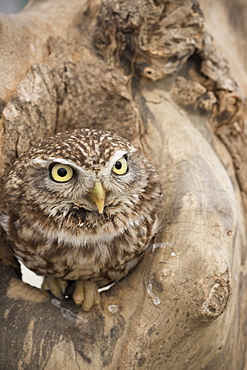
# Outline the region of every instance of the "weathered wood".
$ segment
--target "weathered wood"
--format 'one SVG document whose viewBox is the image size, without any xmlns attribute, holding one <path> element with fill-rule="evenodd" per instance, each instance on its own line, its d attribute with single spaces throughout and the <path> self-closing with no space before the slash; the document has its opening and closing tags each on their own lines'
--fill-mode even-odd
<svg viewBox="0 0 247 370">
<path fill-rule="evenodd" d="M 1 123 L 2 176 L 19 153 L 55 132 L 80 127 L 94 127 L 111 130 L 125 137 L 138 146 L 159 171 L 164 188 L 164 228 L 155 243 L 134 271 L 108 291 L 102 293 L 102 305 L 87 313 L 83 312 L 69 300 L 61 302 L 36 289 L 21 282 L 16 265 L 3 238 L 1 250 L 1 298 L 0 315 L 1 335 L 0 368 L 17 369 L 122 369 L 126 368 L 189 369 L 245 369 L 245 346 L 246 268 L 244 264 L 246 240 L 246 134 L 245 130 L 246 110 L 244 96 L 232 75 L 229 66 L 205 28 L 203 14 L 198 3 L 190 0 L 176 2 L 143 0 L 121 1 L 37 0 L 15 16 L 1 16 L 2 33 L 1 46 L 5 52 L 1 56 L 0 91 L 2 112 Z"/>
</svg>

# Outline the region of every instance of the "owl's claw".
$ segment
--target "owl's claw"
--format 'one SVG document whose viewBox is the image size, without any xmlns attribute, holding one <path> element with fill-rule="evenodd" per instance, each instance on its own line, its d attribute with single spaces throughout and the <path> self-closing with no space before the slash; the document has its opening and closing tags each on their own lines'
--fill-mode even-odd
<svg viewBox="0 0 247 370">
<path fill-rule="evenodd" d="M 85 280 L 77 280 L 76 282 L 76 286 L 73 294 L 73 298 L 74 302 L 78 305 L 82 305 L 82 309 L 85 311 L 90 311 L 93 306 L 96 305 L 100 304 L 100 296 L 99 294 L 97 285 L 95 283 Z"/>
<path fill-rule="evenodd" d="M 82 305 L 82 309 L 85 311 L 90 311 L 93 306 L 100 304 L 100 297 L 97 286 L 95 283 L 85 280 L 77 280 L 73 295 L 74 302 L 78 305 Z M 64 299 L 65 292 L 68 285 L 68 281 L 64 279 L 51 276 L 45 276 L 42 285 L 42 289 L 51 292 L 56 298 L 60 299 Z"/>
<path fill-rule="evenodd" d="M 42 289 L 47 291 L 51 291 L 51 292 L 56 298 L 60 299 L 64 299 L 64 295 L 68 284 L 67 280 L 61 278 L 57 278 L 52 276 L 45 276 L 42 285 Z"/>
</svg>

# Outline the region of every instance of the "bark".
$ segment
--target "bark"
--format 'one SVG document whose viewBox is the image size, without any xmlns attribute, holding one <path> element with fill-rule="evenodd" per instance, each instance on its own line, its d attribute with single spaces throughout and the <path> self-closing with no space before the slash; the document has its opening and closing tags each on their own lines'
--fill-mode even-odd
<svg viewBox="0 0 247 370">
<path fill-rule="evenodd" d="M 137 145 L 159 171 L 163 183 L 165 224 L 163 232 L 136 268 L 127 277 L 107 291 L 102 293 L 102 305 L 87 313 L 83 312 L 70 301 L 59 301 L 21 281 L 18 266 L 3 238 L 1 249 L 1 302 L 0 313 L 1 336 L 0 367 L 4 369 L 138 369 L 244 369 L 246 365 L 246 321 L 244 313 L 246 306 L 246 242 L 247 172 L 245 83 L 246 71 L 241 43 L 234 43 L 245 29 L 228 20 L 229 1 L 222 2 L 185 0 L 175 2 L 167 1 L 137 0 L 133 1 L 105 0 L 101 2 L 96 0 L 52 0 L 42 1 L 34 0 L 19 14 L 12 16 L 1 15 L 1 46 L 0 73 L 2 176 L 20 153 L 55 132 L 82 127 L 92 127 L 114 131 Z M 236 51 L 236 60 L 232 68 L 242 84 L 241 88 L 234 78 L 228 62 L 220 51 L 232 52 L 219 36 L 222 28 L 210 13 L 220 6 L 224 18 L 223 25 L 227 32 L 232 28 L 231 41 Z M 235 12 L 240 18 L 246 8 L 240 0 L 235 3 Z M 202 8 L 208 17 L 205 24 Z M 216 35 L 216 43 L 209 32 Z"/>
</svg>

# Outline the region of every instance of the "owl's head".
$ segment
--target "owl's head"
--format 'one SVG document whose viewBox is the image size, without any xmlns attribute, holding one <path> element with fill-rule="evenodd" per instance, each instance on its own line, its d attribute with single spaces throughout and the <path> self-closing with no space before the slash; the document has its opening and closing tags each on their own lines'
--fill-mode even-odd
<svg viewBox="0 0 247 370">
<path fill-rule="evenodd" d="M 49 138 L 36 147 L 25 153 L 18 159 L 10 172 L 7 180 L 10 198 L 19 193 L 19 200 L 25 196 L 27 203 L 32 200 L 44 213 L 50 216 L 65 212 L 72 207 L 78 207 L 94 213 L 100 215 L 115 208 L 120 204 L 124 204 L 124 209 L 130 208 L 142 198 L 146 198 L 148 193 L 152 197 L 150 189 L 156 185 L 159 187 L 159 179 L 154 169 L 147 161 L 129 142 L 113 133 L 87 129 L 78 129 L 71 132 L 63 132 Z"/>
</svg>

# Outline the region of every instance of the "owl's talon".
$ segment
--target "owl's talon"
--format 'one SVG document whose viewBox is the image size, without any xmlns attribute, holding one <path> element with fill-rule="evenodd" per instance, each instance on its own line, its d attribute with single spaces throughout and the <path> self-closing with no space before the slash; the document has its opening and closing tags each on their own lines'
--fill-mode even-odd
<svg viewBox="0 0 247 370">
<path fill-rule="evenodd" d="M 58 282 L 59 286 L 63 294 L 64 295 L 68 286 L 68 281 L 64 279 L 60 279 L 59 277 Z"/>
<path fill-rule="evenodd" d="M 61 278 L 57 278 L 52 276 L 45 276 L 42 285 L 42 289 L 48 291 L 50 291 L 56 298 L 60 299 L 64 299 L 64 294 L 66 290 L 68 284 L 67 281 Z"/>
<path fill-rule="evenodd" d="M 76 305 L 82 305 L 82 309 L 85 311 L 90 311 L 93 306 L 96 305 L 100 304 L 100 296 L 99 294 L 97 285 L 95 283 L 85 280 L 79 280 L 76 282 L 76 286 L 73 295 L 73 299 Z"/>
</svg>

